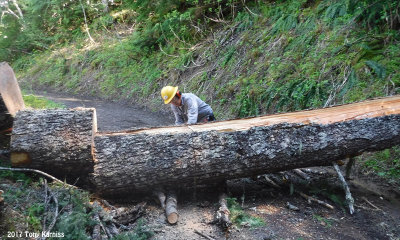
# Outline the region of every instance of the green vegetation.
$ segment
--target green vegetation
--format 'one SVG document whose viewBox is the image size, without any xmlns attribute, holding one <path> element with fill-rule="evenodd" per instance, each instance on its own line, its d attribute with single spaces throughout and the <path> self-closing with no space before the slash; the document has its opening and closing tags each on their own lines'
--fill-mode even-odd
<svg viewBox="0 0 400 240">
<path fill-rule="evenodd" d="M 258 217 L 256 217 L 246 213 L 245 212 L 240 206 L 238 203 L 236 198 L 227 198 L 227 206 L 230 212 L 230 219 L 232 223 L 238 226 L 258 227 L 262 226 L 266 225 L 265 224 L 264 220 Z"/>
<path fill-rule="evenodd" d="M 322 1 L 295 0 L 270 2 L 252 1 L 246 3 L 227 0 L 187 1 L 162 1 L 118 2 L 110 7 L 110 12 L 104 12 L 100 1 L 71 1 L 63 7 L 60 0 L 43 1 L 25 0 L 24 10 L 26 21 L 22 21 L 8 15 L 4 19 L 1 34 L 8 37 L 0 41 L 0 46 L 8 46 L 9 51 L 0 55 L 0 59 L 13 59 L 13 65 L 23 86 L 48 86 L 74 92 L 85 92 L 107 98 L 131 99 L 155 109 L 160 109 L 159 89 L 166 83 L 182 86 L 186 91 L 195 92 L 211 103 L 217 115 L 231 118 L 320 107 L 398 93 L 400 81 L 399 65 L 400 59 L 398 10 L 400 5 L 397 1 L 348 0 Z M 47 8 L 39 23 L 35 13 Z M 25 26 L 23 32 L 17 31 L 12 23 Z M 85 10 L 91 41 L 87 33 L 83 8 Z M 32 36 L 43 36 L 33 42 Z"/>
<path fill-rule="evenodd" d="M 395 183 L 400 181 L 400 148 L 398 146 L 388 149 L 368 155 L 364 155 L 358 158 L 358 161 L 361 161 L 369 171 L 373 171 L 379 176 L 386 178 Z"/>
<path fill-rule="evenodd" d="M 65 106 L 61 104 L 55 102 L 42 97 L 40 97 L 33 95 L 23 95 L 23 99 L 26 107 L 28 107 L 38 109 L 44 109 L 61 108 L 65 108 Z"/>
<path fill-rule="evenodd" d="M 327 228 L 330 228 L 332 225 L 333 221 L 331 220 L 318 215 L 313 215 L 314 220 L 315 219 Z"/>
</svg>

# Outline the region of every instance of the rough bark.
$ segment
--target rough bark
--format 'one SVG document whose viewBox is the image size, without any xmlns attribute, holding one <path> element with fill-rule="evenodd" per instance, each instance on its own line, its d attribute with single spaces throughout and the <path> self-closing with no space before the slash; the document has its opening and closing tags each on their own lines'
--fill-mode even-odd
<svg viewBox="0 0 400 240">
<path fill-rule="evenodd" d="M 24 103 L 18 83 L 13 71 L 11 67 L 5 62 L 1 62 L 0 65 L 0 131 L 7 129 L 12 127 L 13 117 L 16 113 L 16 112 L 25 108 Z"/>
<path fill-rule="evenodd" d="M 305 167 L 332 165 L 332 161 L 360 154 L 365 151 L 379 150 L 391 147 L 400 143 L 400 115 L 385 116 L 325 124 L 282 123 L 270 126 L 259 126 L 240 131 L 186 131 L 154 134 L 151 130 L 128 133 L 98 134 L 95 138 L 95 154 L 94 181 L 99 192 L 103 194 L 127 193 L 137 190 L 149 191 L 154 186 L 166 186 L 185 187 L 200 183 L 224 180 Z"/>
<path fill-rule="evenodd" d="M 51 110 L 31 110 L 19 111 L 16 115 L 13 128 L 11 142 L 11 159 L 12 165 L 18 167 L 23 166 L 42 170 L 53 174 L 56 176 L 72 176 L 87 177 L 93 170 L 93 159 L 92 155 L 93 145 L 93 136 L 96 131 L 96 116 L 95 109 L 73 109 L 69 110 L 59 109 Z"/>
</svg>

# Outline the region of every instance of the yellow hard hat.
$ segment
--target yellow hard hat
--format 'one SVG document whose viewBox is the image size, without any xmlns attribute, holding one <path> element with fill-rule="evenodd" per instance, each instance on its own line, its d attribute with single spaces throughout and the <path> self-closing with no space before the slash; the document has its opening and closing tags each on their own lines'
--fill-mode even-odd
<svg viewBox="0 0 400 240">
<path fill-rule="evenodd" d="M 175 87 L 171 86 L 166 86 L 162 88 L 161 92 L 161 96 L 164 101 L 165 104 L 168 104 L 174 97 L 178 90 L 178 86 Z"/>
</svg>

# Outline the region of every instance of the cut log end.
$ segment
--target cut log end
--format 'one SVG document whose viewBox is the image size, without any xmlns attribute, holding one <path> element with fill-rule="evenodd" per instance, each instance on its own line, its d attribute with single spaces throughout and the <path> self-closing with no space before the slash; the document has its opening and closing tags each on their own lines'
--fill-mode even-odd
<svg viewBox="0 0 400 240">
<path fill-rule="evenodd" d="M 16 167 L 20 166 L 23 166 L 31 164 L 32 161 L 31 158 L 28 153 L 24 152 L 12 152 L 10 157 L 12 166 Z"/>
<path fill-rule="evenodd" d="M 178 222 L 179 214 L 178 216 L 177 205 L 177 198 L 175 193 L 169 193 L 167 198 L 166 201 L 166 206 L 165 211 L 167 218 L 168 223 L 171 224 L 175 224 Z"/>
<path fill-rule="evenodd" d="M 167 220 L 169 224 L 175 224 L 179 221 L 178 220 L 179 217 L 177 213 L 171 213 L 167 216 Z"/>
</svg>

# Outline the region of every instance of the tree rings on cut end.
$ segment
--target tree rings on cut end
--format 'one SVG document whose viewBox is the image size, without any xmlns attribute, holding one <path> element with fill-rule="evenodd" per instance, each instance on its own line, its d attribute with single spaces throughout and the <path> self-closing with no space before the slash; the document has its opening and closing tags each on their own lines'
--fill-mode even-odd
<svg viewBox="0 0 400 240">
<path fill-rule="evenodd" d="M 176 224 L 178 221 L 179 216 L 178 215 L 177 213 L 172 213 L 167 216 L 168 223 L 172 224 Z"/>
</svg>

